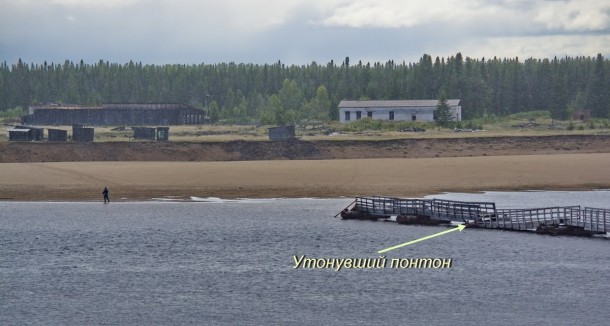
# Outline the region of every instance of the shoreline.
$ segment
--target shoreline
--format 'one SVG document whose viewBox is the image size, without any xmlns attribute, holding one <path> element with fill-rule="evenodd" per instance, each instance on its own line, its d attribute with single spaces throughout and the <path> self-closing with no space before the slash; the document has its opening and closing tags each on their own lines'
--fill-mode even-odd
<svg viewBox="0 0 610 326">
<path fill-rule="evenodd" d="M 215 203 L 236 202 L 259 201 L 290 200 L 339 200 L 344 199 L 349 200 L 353 200 L 356 196 L 324 197 L 229 197 L 200 197 L 190 196 L 198 199 L 186 198 L 158 198 L 160 197 L 138 199 L 128 198 L 124 198 L 114 199 L 111 203 L 183 203 Z M 464 191 L 453 191 L 423 194 L 424 195 L 415 195 L 404 197 L 396 197 L 403 199 L 421 199 L 425 197 L 456 193 L 484 194 L 490 192 L 496 192 L 500 193 L 505 192 L 509 193 L 516 192 L 606 192 L 610 192 L 610 188 L 563 188 L 561 189 L 525 189 L 503 190 L 486 190 Z M 31 200 L 17 200 L 10 198 L 0 198 L 0 203 L 7 203 L 11 202 L 16 203 L 103 203 L 103 200 L 86 200 L 74 199 L 58 200 L 54 199 L 40 200 L 35 199 Z M 364 194 L 360 197 L 366 197 Z"/>
<path fill-rule="evenodd" d="M 552 191 L 604 190 L 610 188 L 610 153 L 589 154 L 518 155 L 466 157 L 309 160 L 233 161 L 229 162 L 75 162 L 53 163 L 0 163 L 0 201 L 52 201 L 65 202 L 74 201 L 97 202 L 102 200 L 101 190 L 107 185 L 112 202 L 150 201 L 154 198 L 204 198 L 211 197 L 229 200 L 240 198 L 256 199 L 291 198 L 348 198 L 359 196 L 418 197 L 449 192 L 519 191 Z"/>
</svg>

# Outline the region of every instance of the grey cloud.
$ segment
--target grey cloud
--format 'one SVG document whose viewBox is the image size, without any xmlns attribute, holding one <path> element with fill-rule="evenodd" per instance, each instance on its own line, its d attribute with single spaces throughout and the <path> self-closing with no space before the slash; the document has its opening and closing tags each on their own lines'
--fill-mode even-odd
<svg viewBox="0 0 610 326">
<path fill-rule="evenodd" d="M 324 6 L 305 1 L 275 1 L 272 6 L 279 6 L 286 2 L 286 8 L 258 8 L 250 3 L 247 7 L 240 7 L 241 2 L 234 1 L 215 8 L 212 1 L 203 2 L 193 1 L 179 2 L 155 0 L 151 1 L 134 1 L 118 6 L 69 6 L 38 2 L 36 6 L 19 8 L 0 1 L 0 51 L 2 58 L 10 63 L 20 58 L 27 62 L 62 62 L 66 59 L 77 61 L 95 62 L 100 59 L 122 63 L 131 60 L 157 64 L 172 63 L 212 63 L 223 62 L 272 63 L 280 60 L 288 64 L 305 64 L 315 61 L 323 65 L 332 59 L 339 64 L 348 55 L 354 64 L 359 61 L 384 62 L 388 60 L 414 62 L 425 52 L 434 56 L 445 56 L 461 52 L 468 57 L 486 52 L 501 57 L 514 55 L 517 50 L 526 52 L 515 54 L 524 57 L 532 55 L 555 55 L 563 52 L 567 55 L 595 55 L 589 52 L 595 49 L 605 55 L 610 54 L 609 45 L 596 41 L 608 36 L 608 29 L 590 31 L 548 27 L 544 21 L 534 21 L 536 11 L 545 1 L 465 1 L 477 15 L 464 14 L 460 19 L 432 19 L 410 26 L 387 28 L 378 26 L 357 28 L 337 25 L 331 26 L 318 23 L 334 13 L 333 9 L 346 2 L 339 0 Z M 540 47 L 534 51 L 535 37 L 540 37 Z M 555 35 L 566 35 L 561 38 L 542 37 Z M 575 53 L 579 47 L 588 52 Z M 259 11 L 273 14 L 258 15 Z"/>
</svg>

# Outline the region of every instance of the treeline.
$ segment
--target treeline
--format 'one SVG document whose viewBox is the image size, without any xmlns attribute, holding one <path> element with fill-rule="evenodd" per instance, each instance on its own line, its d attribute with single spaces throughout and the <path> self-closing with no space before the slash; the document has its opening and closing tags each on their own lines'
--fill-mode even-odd
<svg viewBox="0 0 610 326">
<path fill-rule="evenodd" d="M 352 63 L 348 56 L 340 65 L 332 61 L 323 66 L 314 62 L 307 65 L 286 65 L 280 62 L 262 65 L 229 63 L 189 65 L 146 65 L 132 62 L 121 64 L 100 61 L 94 64 L 79 62 L 28 64 L 20 61 L 9 66 L 5 61 L 0 67 L 0 110 L 5 110 L 42 103 L 63 103 L 92 105 L 102 103 L 184 103 L 208 110 L 212 120 L 236 123 L 259 121 L 263 123 L 282 123 L 292 121 L 338 119 L 338 103 L 344 99 L 437 99 L 441 91 L 449 98 L 461 98 L 463 118 L 474 118 L 490 115 L 500 116 L 526 111 L 547 110 L 557 119 L 569 119 L 573 110 L 590 109 L 595 118 L 610 118 L 610 62 L 600 54 L 595 57 L 574 57 L 520 60 L 515 58 L 472 59 L 459 53 L 447 58 L 433 58 L 425 53 L 417 63 Z"/>
</svg>

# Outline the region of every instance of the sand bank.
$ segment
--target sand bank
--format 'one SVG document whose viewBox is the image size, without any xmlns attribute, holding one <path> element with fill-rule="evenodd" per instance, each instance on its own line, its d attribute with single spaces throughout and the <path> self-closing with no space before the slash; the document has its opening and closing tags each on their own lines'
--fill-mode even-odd
<svg viewBox="0 0 610 326">
<path fill-rule="evenodd" d="M 248 198 L 283 197 L 350 197 L 360 195 L 381 195 L 407 197 L 444 192 L 468 191 L 543 189 L 548 190 L 610 188 L 610 153 L 592 154 L 525 155 L 482 157 L 430 158 L 401 159 L 397 158 L 329 160 L 286 160 L 218 162 L 72 162 L 50 163 L 0 163 L 0 197 L 4 200 L 64 200 L 97 201 L 102 199 L 101 191 L 106 185 L 110 190 L 112 200 L 147 200 L 152 198 L 176 196 L 180 198 L 199 197 Z"/>
</svg>

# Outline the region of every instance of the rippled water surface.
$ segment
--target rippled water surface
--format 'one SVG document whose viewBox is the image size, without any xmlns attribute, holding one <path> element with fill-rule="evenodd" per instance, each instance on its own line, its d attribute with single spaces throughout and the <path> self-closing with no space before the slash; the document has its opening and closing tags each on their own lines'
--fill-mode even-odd
<svg viewBox="0 0 610 326">
<path fill-rule="evenodd" d="M 293 255 L 317 258 L 378 258 L 378 250 L 445 230 L 441 227 L 407 226 L 389 222 L 343 221 L 332 216 L 350 203 L 352 199 L 277 199 L 228 202 L 147 202 L 101 204 L 97 203 L 0 203 L 0 325 L 77 325 L 94 324 L 117 325 L 192 324 L 215 325 L 369 325 L 493 325 L 606 325 L 610 317 L 610 240 L 597 238 L 554 237 L 525 233 L 488 230 L 466 229 L 388 252 L 386 258 L 452 258 L 453 266 L 449 269 L 372 269 L 366 270 L 294 269 Z M 523 207 L 579 204 L 598 207 L 609 207 L 610 191 L 583 193 L 526 193 L 447 194 L 441 197 L 450 199 L 495 201 L 502 207 Z"/>
</svg>

